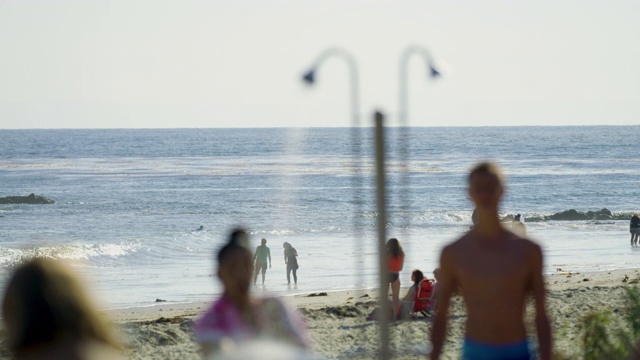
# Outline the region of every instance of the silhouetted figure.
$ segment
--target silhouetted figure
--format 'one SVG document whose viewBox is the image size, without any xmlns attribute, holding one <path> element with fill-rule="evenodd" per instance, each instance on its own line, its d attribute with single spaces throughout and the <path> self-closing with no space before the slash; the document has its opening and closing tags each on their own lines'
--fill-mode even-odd
<svg viewBox="0 0 640 360">
<path fill-rule="evenodd" d="M 291 282 L 290 278 L 290 274 L 293 273 L 294 283 L 297 284 L 297 270 L 299 267 L 297 259 L 298 254 L 295 248 L 289 243 L 285 242 L 283 245 L 284 251 L 284 257 L 286 266 L 287 280 L 289 285 Z"/>
<path fill-rule="evenodd" d="M 194 231 L 202 231 L 204 229 L 203 225 L 201 225 Z"/>
<path fill-rule="evenodd" d="M 634 213 L 630 221 L 631 244 L 632 245 L 637 245 L 640 237 L 640 218 L 637 213 Z"/>
<path fill-rule="evenodd" d="M 461 292 L 468 312 L 462 358 L 519 359 L 532 359 L 523 317 L 527 296 L 533 295 L 536 315 L 535 320 L 540 358 L 546 360 L 551 357 L 551 341 L 550 326 L 545 307 L 545 288 L 542 274 L 543 258 L 540 246 L 503 228 L 498 216 L 498 206 L 504 192 L 502 173 L 495 164 L 481 163 L 474 167 L 468 178 L 469 184 L 468 194 L 476 206 L 477 221 L 473 229 L 454 242 L 444 247 L 440 257 L 440 293 L 431 335 L 433 347 L 431 359 L 439 359 L 445 337 L 451 296 L 457 291 Z"/>
<path fill-rule="evenodd" d="M 109 327 L 104 320 L 104 315 L 99 313 L 90 301 L 80 282 L 69 269 L 61 263 L 51 259 L 37 258 L 28 261 L 17 268 L 8 283 L 2 305 L 2 309 L 7 339 L 7 344 L 16 359 L 76 359 L 80 360 L 107 359 L 121 359 L 120 348 L 113 338 Z"/>
<path fill-rule="evenodd" d="M 276 298 L 253 298 L 250 293 L 250 285 L 252 274 L 252 256 L 247 246 L 248 238 L 246 232 L 240 229 L 232 232 L 228 242 L 218 251 L 217 258 L 218 267 L 217 274 L 224 288 L 223 294 L 194 324 L 195 337 L 207 357 L 220 350 L 222 344 L 226 340 L 236 344 L 243 344 L 260 339 L 293 345 L 299 348 L 303 348 L 307 346 L 304 324 L 301 316 Z"/>
</svg>

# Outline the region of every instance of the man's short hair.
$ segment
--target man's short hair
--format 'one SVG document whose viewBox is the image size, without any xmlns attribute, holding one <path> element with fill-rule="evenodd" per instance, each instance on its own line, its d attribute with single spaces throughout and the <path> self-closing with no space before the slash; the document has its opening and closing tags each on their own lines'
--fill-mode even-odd
<svg viewBox="0 0 640 360">
<path fill-rule="evenodd" d="M 473 167 L 469 174 L 468 179 L 470 185 L 472 178 L 476 175 L 490 175 L 494 176 L 497 180 L 499 185 L 503 187 L 504 181 L 504 176 L 499 166 L 496 164 L 489 162 L 481 162 Z"/>
</svg>

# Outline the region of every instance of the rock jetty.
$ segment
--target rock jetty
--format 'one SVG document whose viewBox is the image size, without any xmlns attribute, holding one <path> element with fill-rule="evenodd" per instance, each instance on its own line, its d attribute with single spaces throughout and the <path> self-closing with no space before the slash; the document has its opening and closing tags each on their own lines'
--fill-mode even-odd
<svg viewBox="0 0 640 360">
<path fill-rule="evenodd" d="M 51 199 L 41 196 L 36 195 L 33 193 L 27 196 L 16 196 L 0 197 L 0 204 L 52 204 L 56 202 Z"/>
<path fill-rule="evenodd" d="M 527 217 L 526 222 L 535 222 L 552 220 L 561 221 L 582 221 L 611 220 L 629 220 L 631 215 L 626 213 L 614 214 L 606 208 L 596 211 L 591 211 L 583 212 L 572 209 L 567 210 L 546 216 L 536 217 Z"/>
</svg>

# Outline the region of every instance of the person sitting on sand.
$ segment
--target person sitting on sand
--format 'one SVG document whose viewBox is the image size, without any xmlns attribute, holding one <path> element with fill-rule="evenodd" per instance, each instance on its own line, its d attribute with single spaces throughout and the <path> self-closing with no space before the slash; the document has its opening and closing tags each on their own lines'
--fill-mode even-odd
<svg viewBox="0 0 640 360">
<path fill-rule="evenodd" d="M 306 331 L 302 317 L 279 300 L 275 298 L 256 298 L 250 295 L 250 285 L 252 274 L 252 256 L 247 246 L 248 236 L 244 230 L 238 229 L 232 232 L 228 241 L 217 253 L 217 259 L 218 265 L 217 274 L 223 286 L 223 294 L 202 316 L 195 321 L 194 330 L 196 340 L 207 357 L 216 353 L 226 341 L 237 344 L 258 339 L 274 340 L 292 345 L 299 348 L 307 348 Z"/>
<path fill-rule="evenodd" d="M 632 245 L 637 245 L 640 237 L 640 218 L 637 213 L 634 213 L 630 221 L 631 244 Z"/>
<path fill-rule="evenodd" d="M 422 271 L 417 269 L 414 269 L 411 275 L 411 280 L 413 284 L 408 290 L 406 294 L 402 299 L 403 302 L 413 302 L 418 288 L 420 286 L 420 282 L 424 279 L 424 275 Z"/>
<path fill-rule="evenodd" d="M 404 252 L 399 242 L 396 238 L 391 238 L 387 243 L 389 275 L 389 284 L 391 285 L 392 297 L 392 320 L 396 320 L 400 305 L 399 293 L 401 284 L 400 281 L 399 274 L 403 267 L 404 261 Z"/>
<path fill-rule="evenodd" d="M 437 310 L 437 302 L 438 298 L 440 295 L 440 270 L 441 269 L 437 268 L 433 270 L 435 281 L 430 299 L 429 298 L 429 303 L 427 311 L 429 312 L 433 312 Z"/>
<path fill-rule="evenodd" d="M 422 280 L 424 279 L 424 275 L 422 271 L 418 269 L 412 270 L 411 279 L 413 284 L 408 290 L 404 297 L 401 300 L 401 309 L 399 312 L 399 319 L 409 319 L 414 312 L 420 311 L 421 306 L 418 302 L 417 295 L 421 285 Z"/>
<path fill-rule="evenodd" d="M 262 285 L 266 284 L 265 283 L 265 275 L 267 268 L 267 259 L 269 268 L 271 268 L 271 262 L 270 249 L 266 246 L 267 240 L 264 238 L 261 239 L 261 245 L 257 247 L 253 256 L 253 262 L 255 263 L 254 286 L 256 283 L 259 272 L 262 274 Z"/>
<path fill-rule="evenodd" d="M 17 268 L 8 282 L 2 304 L 2 313 L 6 335 L 6 344 L 15 359 L 77 359 L 81 360 L 102 359 L 121 359 L 120 347 L 113 338 L 109 327 L 104 320 L 104 315 L 99 313 L 89 299 L 80 282 L 72 272 L 59 261 L 42 258 L 35 258 L 24 263 Z"/>
<path fill-rule="evenodd" d="M 543 256 L 539 245 L 504 229 L 499 221 L 498 206 L 504 192 L 502 175 L 498 167 L 491 163 L 481 163 L 474 167 L 468 178 L 469 185 L 468 194 L 476 206 L 478 220 L 472 230 L 454 242 L 444 247 L 440 256 L 440 295 L 431 334 L 432 346 L 431 359 L 439 359 L 447 330 L 449 308 L 452 295 L 459 290 L 463 296 L 467 311 L 467 319 L 461 359 L 533 359 L 524 322 L 525 304 L 528 295 L 533 294 L 536 315 L 535 320 L 540 359 L 547 360 L 551 358 L 551 342 L 550 325 L 545 306 L 545 288 L 542 274 Z"/>
</svg>

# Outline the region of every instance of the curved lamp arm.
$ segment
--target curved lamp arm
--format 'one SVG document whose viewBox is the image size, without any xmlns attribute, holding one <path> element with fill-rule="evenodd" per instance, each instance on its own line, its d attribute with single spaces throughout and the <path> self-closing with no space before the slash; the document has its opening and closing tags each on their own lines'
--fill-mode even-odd
<svg viewBox="0 0 640 360">
<path fill-rule="evenodd" d="M 302 79 L 305 82 L 310 85 L 314 84 L 317 71 L 324 61 L 335 56 L 342 58 L 346 63 L 350 71 L 350 76 L 351 108 L 352 127 L 360 127 L 359 94 L 359 83 L 357 64 L 356 60 L 350 53 L 343 49 L 338 47 L 333 47 L 326 50 L 319 55 L 312 64 L 308 71 L 303 74 Z"/>
<path fill-rule="evenodd" d="M 440 70 L 436 67 L 433 56 L 431 54 L 426 48 L 418 45 L 409 45 L 401 55 L 399 66 L 399 86 L 398 113 L 400 126 L 407 127 L 407 112 L 408 104 L 407 73 L 408 63 L 412 55 L 421 55 L 429 71 L 428 76 L 433 79 L 440 77 L 442 74 Z"/>
</svg>

